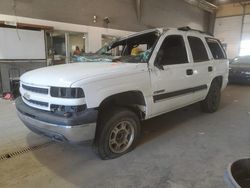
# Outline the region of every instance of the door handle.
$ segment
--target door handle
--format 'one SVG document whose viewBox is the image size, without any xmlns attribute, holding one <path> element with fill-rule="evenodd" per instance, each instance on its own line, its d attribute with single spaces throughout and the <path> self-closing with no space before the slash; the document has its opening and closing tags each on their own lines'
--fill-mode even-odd
<svg viewBox="0 0 250 188">
<path fill-rule="evenodd" d="M 212 72 L 213 71 L 213 67 L 211 66 L 208 67 L 208 72 Z"/>
<path fill-rule="evenodd" d="M 193 75 L 193 70 L 191 69 L 187 69 L 186 72 L 187 75 Z"/>
</svg>

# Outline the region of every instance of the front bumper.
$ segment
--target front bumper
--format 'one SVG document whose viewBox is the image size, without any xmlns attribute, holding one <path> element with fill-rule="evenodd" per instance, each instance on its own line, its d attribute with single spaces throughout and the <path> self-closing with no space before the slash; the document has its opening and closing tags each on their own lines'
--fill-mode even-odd
<svg viewBox="0 0 250 188">
<path fill-rule="evenodd" d="M 16 99 L 16 103 L 17 113 L 22 122 L 32 131 L 40 135 L 46 136 L 54 140 L 66 142 L 79 142 L 84 141 L 91 140 L 95 137 L 96 123 L 97 115 L 97 111 L 93 109 L 87 109 L 80 114 L 74 115 L 70 118 L 58 116 L 50 112 L 40 110 L 30 107 L 24 103 L 20 97 Z"/>
</svg>

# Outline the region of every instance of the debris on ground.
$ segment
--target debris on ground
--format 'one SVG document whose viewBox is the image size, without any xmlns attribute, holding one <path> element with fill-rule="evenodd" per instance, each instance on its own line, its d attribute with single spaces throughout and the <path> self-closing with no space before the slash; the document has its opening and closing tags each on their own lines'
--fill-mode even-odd
<svg viewBox="0 0 250 188">
<path fill-rule="evenodd" d="M 13 94 L 9 92 L 7 92 L 3 94 L 2 98 L 6 100 L 13 100 L 14 98 Z"/>
<path fill-rule="evenodd" d="M 203 132 L 198 132 L 198 134 L 202 135 L 206 134 Z"/>
</svg>

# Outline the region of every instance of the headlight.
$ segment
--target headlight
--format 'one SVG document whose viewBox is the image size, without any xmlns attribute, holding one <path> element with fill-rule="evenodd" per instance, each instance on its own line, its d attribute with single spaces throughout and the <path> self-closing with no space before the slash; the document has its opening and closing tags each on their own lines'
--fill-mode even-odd
<svg viewBox="0 0 250 188">
<path fill-rule="evenodd" d="M 83 88 L 71 88 L 55 87 L 51 87 L 50 89 L 50 93 L 52 97 L 67 98 L 81 98 L 85 97 L 84 93 L 82 89 Z"/>
</svg>

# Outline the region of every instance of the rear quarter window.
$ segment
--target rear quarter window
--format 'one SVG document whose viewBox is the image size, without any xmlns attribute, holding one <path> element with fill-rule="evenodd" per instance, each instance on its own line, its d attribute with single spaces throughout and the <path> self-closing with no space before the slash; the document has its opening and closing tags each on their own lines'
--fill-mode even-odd
<svg viewBox="0 0 250 188">
<path fill-rule="evenodd" d="M 206 38 L 206 41 L 212 54 L 214 59 L 224 59 L 228 58 L 226 56 L 226 54 L 221 44 L 217 39 L 211 38 Z"/>
</svg>

